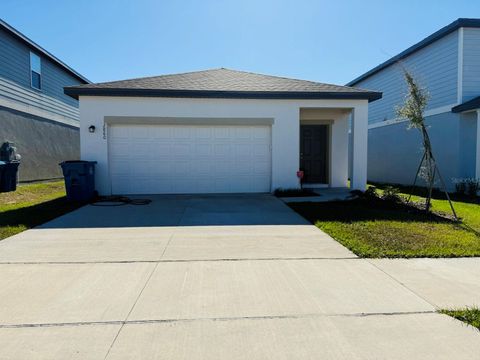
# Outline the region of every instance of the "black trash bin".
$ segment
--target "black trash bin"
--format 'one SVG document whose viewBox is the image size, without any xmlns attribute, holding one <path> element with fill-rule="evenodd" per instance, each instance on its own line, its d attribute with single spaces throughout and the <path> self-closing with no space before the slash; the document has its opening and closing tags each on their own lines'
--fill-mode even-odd
<svg viewBox="0 0 480 360">
<path fill-rule="evenodd" d="M 0 192 L 6 192 L 15 191 L 17 186 L 17 178 L 18 168 L 21 162 L 17 161 L 13 161 L 7 162 L 2 166 L 0 164 L 0 168 L 3 168 L 3 171 L 0 170 L 1 175 L 0 186 Z"/>
<path fill-rule="evenodd" d="M 64 176 L 67 198 L 69 201 L 86 202 L 90 201 L 95 196 L 95 183 L 94 179 L 95 175 L 95 167 L 96 161 L 66 161 L 59 164 L 61 165 Z"/>
<path fill-rule="evenodd" d="M 0 190 L 2 186 L 2 181 L 4 169 L 6 164 L 4 161 L 0 161 Z"/>
<path fill-rule="evenodd" d="M 3 143 L 0 147 L 0 192 L 6 192 L 15 191 L 17 187 L 18 172 L 18 168 L 20 164 L 21 156 L 17 152 L 17 150 L 13 143 L 7 141 Z"/>
</svg>

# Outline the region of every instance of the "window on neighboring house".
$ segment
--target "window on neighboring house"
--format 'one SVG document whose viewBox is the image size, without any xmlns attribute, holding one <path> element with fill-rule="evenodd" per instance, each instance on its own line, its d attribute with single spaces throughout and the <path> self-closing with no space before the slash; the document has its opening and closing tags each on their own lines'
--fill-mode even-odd
<svg viewBox="0 0 480 360">
<path fill-rule="evenodd" d="M 31 52 L 30 53 L 30 60 L 31 82 L 31 86 L 36 89 L 40 90 L 41 88 L 41 60 L 39 56 Z"/>
</svg>

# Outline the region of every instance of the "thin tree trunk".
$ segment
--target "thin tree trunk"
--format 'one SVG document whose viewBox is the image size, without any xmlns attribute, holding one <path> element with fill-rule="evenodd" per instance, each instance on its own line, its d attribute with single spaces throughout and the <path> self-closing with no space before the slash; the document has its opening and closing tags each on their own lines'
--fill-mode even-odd
<svg viewBox="0 0 480 360">
<path fill-rule="evenodd" d="M 411 197 L 416 185 L 417 179 L 418 181 L 418 176 L 420 172 L 422 166 L 425 159 L 426 154 L 424 152 L 421 160 L 417 169 L 417 170 L 414 181 L 412 187 L 412 189 L 408 198 L 407 203 L 410 203 Z"/>
</svg>

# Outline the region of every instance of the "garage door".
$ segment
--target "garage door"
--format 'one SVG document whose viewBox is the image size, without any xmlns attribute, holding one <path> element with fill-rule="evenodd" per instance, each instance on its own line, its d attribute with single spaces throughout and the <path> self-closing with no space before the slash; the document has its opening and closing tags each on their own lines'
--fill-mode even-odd
<svg viewBox="0 0 480 360">
<path fill-rule="evenodd" d="M 161 125 L 113 125 L 108 128 L 109 158 L 109 169 L 113 194 L 151 194 L 269 192 L 271 187 L 271 126 L 183 126 Z"/>
</svg>

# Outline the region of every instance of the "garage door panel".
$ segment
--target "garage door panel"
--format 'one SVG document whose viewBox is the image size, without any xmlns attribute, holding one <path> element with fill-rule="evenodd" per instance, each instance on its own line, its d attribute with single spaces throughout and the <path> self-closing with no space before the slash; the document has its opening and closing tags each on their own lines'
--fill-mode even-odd
<svg viewBox="0 0 480 360">
<path fill-rule="evenodd" d="M 192 180 L 189 178 L 176 178 L 173 182 L 174 192 L 177 193 L 187 193 L 191 192 L 192 186 Z"/>
<path fill-rule="evenodd" d="M 236 157 L 242 158 L 243 157 L 250 158 L 252 153 L 252 147 L 250 143 L 245 143 L 247 144 L 234 144 L 234 150 Z"/>
<path fill-rule="evenodd" d="M 139 141 L 135 142 L 129 146 L 129 152 L 133 151 L 134 153 L 138 154 L 138 158 L 143 158 L 141 159 L 147 158 L 151 158 L 152 154 L 152 147 L 148 142 L 144 142 Z"/>
<path fill-rule="evenodd" d="M 251 164 L 249 164 L 249 161 L 240 161 L 236 158 L 235 160 L 232 164 L 230 171 L 231 174 L 237 177 L 242 175 L 245 176 L 249 175 L 253 173 L 251 166 Z"/>
<path fill-rule="evenodd" d="M 162 142 L 158 139 L 157 138 L 157 142 L 153 142 L 149 144 L 149 151 L 152 159 L 163 159 L 171 159 L 173 154 L 173 150 L 172 146 L 173 144 Z"/>
<path fill-rule="evenodd" d="M 143 177 L 150 178 L 152 173 L 151 168 L 152 163 L 150 160 L 138 159 L 135 161 L 130 163 L 129 166 L 131 170 L 130 171 L 135 174 L 139 177 Z"/>
<path fill-rule="evenodd" d="M 267 175 L 269 174 L 269 171 L 267 167 L 268 166 L 270 165 L 269 162 L 263 161 L 265 162 L 257 162 L 253 164 L 253 173 L 259 175 L 261 174 L 266 176 Z"/>
<path fill-rule="evenodd" d="M 148 128 L 143 127 L 138 127 L 135 132 L 131 133 L 128 130 L 121 133 L 121 136 L 125 138 L 129 138 L 130 140 L 137 141 L 147 140 L 151 138 L 151 135 Z"/>
<path fill-rule="evenodd" d="M 213 133 L 212 131 L 213 129 L 209 127 L 196 127 L 194 130 L 194 135 L 196 139 L 201 140 L 205 140 L 205 141 L 213 139 L 212 138 Z"/>
<path fill-rule="evenodd" d="M 177 180 L 181 180 L 181 177 L 187 177 L 191 176 L 191 161 L 183 160 L 185 161 L 176 161 L 173 165 L 173 175 L 174 175 L 179 179 Z"/>
<path fill-rule="evenodd" d="M 161 177 L 155 180 L 155 188 L 152 189 L 149 193 L 155 194 L 156 193 L 172 193 L 174 192 L 173 183 L 169 177 Z"/>
<path fill-rule="evenodd" d="M 193 164 L 192 165 L 192 174 L 194 174 L 194 176 L 206 176 L 209 178 L 211 177 L 213 172 L 215 172 L 215 164 L 211 162 L 213 161 L 206 159 L 208 160 L 201 160 L 197 161 Z"/>
<path fill-rule="evenodd" d="M 263 179 L 259 179 L 257 178 L 252 180 L 252 187 L 256 189 L 257 188 L 263 188 L 268 186 L 269 188 L 270 184 L 268 181 L 268 183 Z"/>
<path fill-rule="evenodd" d="M 164 177 L 171 176 L 173 169 L 173 164 L 171 160 L 166 159 L 166 160 L 157 159 L 153 161 L 152 160 L 150 168 L 151 174 L 155 177 Z"/>
<path fill-rule="evenodd" d="M 170 127 L 153 127 L 149 130 L 151 130 L 152 139 L 155 141 L 158 140 L 172 140 L 172 130 L 174 130 Z"/>
<path fill-rule="evenodd" d="M 226 173 L 227 175 L 233 171 L 234 164 L 232 161 L 228 160 L 217 160 L 213 162 L 213 169 L 214 176 L 225 176 Z"/>
<path fill-rule="evenodd" d="M 230 156 L 231 152 L 231 144 L 227 143 L 222 143 L 218 144 L 214 144 L 214 154 L 217 156 L 223 156 L 227 157 Z"/>
<path fill-rule="evenodd" d="M 195 155 L 201 157 L 205 156 L 206 157 L 210 157 L 213 153 L 212 144 L 206 143 L 204 144 L 196 144 L 194 145 L 195 149 Z"/>
<path fill-rule="evenodd" d="M 261 157 L 263 159 L 271 158 L 270 157 L 270 146 L 267 144 L 253 144 L 252 147 L 253 154 L 258 160 L 258 157 Z"/>
<path fill-rule="evenodd" d="M 251 139 L 253 134 L 250 127 L 238 127 L 233 130 L 234 134 L 236 140 L 249 140 Z"/>
<path fill-rule="evenodd" d="M 181 159 L 190 156 L 191 152 L 191 144 L 187 143 L 177 143 L 173 145 L 172 150 L 172 154 L 171 154 L 174 158 Z"/>
<path fill-rule="evenodd" d="M 196 181 L 196 186 L 198 190 L 198 193 L 208 193 L 212 191 L 211 189 L 212 187 L 212 182 L 210 178 L 197 178 Z"/>
<path fill-rule="evenodd" d="M 128 141 L 124 141 L 123 138 L 120 142 L 120 139 L 114 139 L 117 140 L 113 142 L 110 148 L 110 151 L 116 154 L 117 157 L 121 156 L 128 157 L 131 151 L 131 149 Z"/>
<path fill-rule="evenodd" d="M 130 139 L 130 128 L 128 127 L 115 127 L 115 128 L 114 132 L 112 128 L 110 129 L 113 131 L 108 131 L 110 132 L 108 134 L 110 138 L 121 139 Z"/>
<path fill-rule="evenodd" d="M 191 134 L 194 130 L 190 127 L 179 126 L 173 128 L 173 138 L 176 140 L 180 140 L 184 139 L 186 140 L 190 140 L 192 136 L 191 135 L 193 134 Z"/>
<path fill-rule="evenodd" d="M 127 159 L 123 160 L 119 159 L 115 159 L 110 162 L 110 170 L 111 174 L 118 175 L 128 175 L 130 171 L 129 168 L 129 163 L 130 163 Z"/>
<path fill-rule="evenodd" d="M 109 158 L 112 193 L 121 194 L 182 193 L 270 192 L 271 174 L 271 131 L 269 126 L 182 126 L 160 125 L 115 125 L 109 128 Z"/>
<path fill-rule="evenodd" d="M 227 127 L 213 127 L 213 135 L 214 139 L 219 139 L 230 140 L 229 128 Z"/>
<path fill-rule="evenodd" d="M 263 128 L 259 128 L 257 132 L 256 130 L 253 134 L 253 138 L 257 140 L 268 139 L 269 141 L 270 137 L 270 128 L 268 127 L 261 127 Z"/>
</svg>

